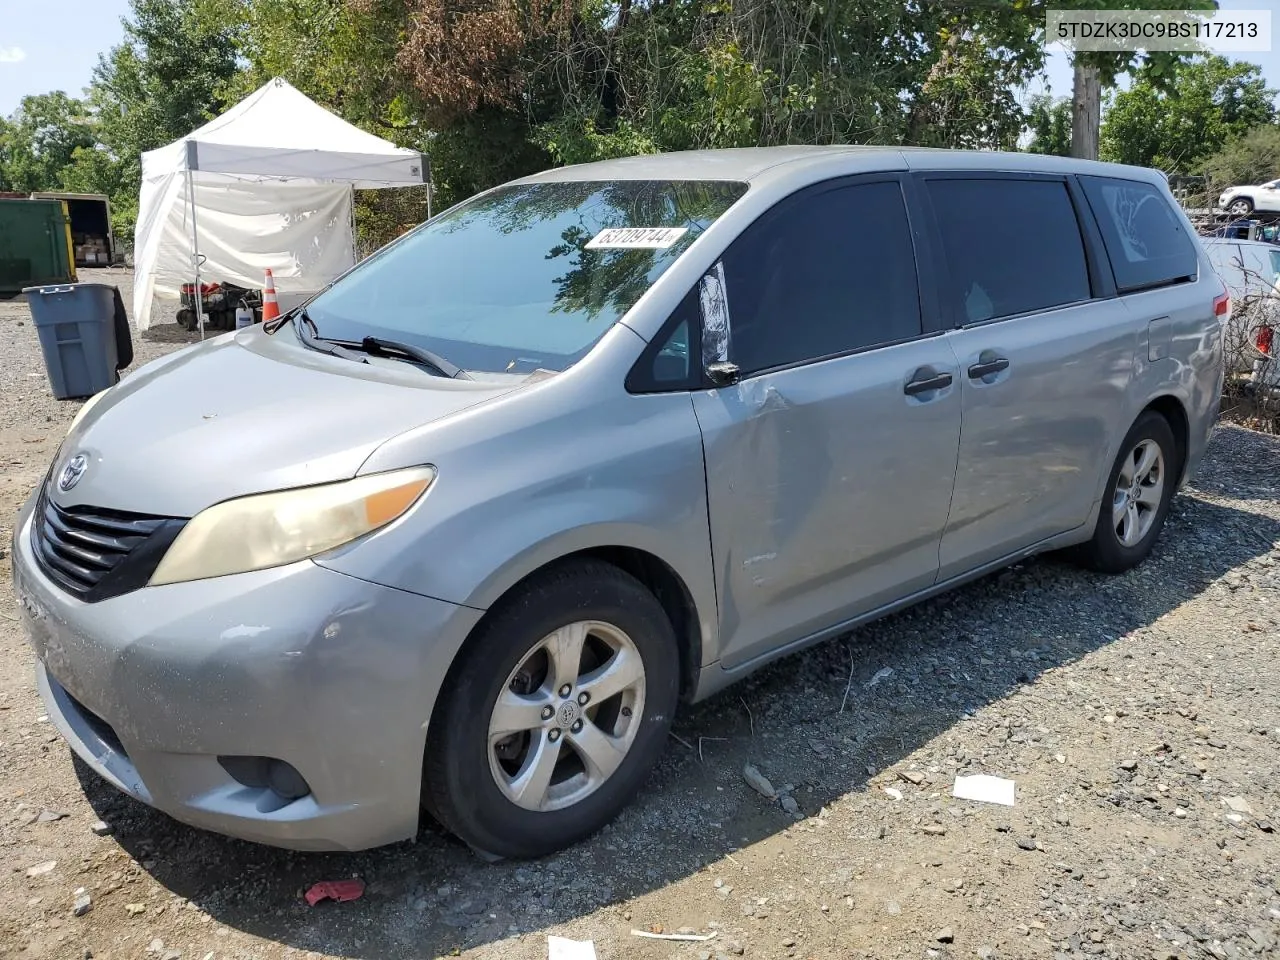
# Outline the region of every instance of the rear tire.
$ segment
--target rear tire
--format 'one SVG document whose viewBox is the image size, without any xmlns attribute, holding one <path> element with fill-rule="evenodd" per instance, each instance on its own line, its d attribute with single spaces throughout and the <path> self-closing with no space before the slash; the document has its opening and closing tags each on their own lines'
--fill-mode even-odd
<svg viewBox="0 0 1280 960">
<path fill-rule="evenodd" d="M 1168 421 L 1158 413 L 1148 410 L 1140 416 L 1122 442 L 1120 452 L 1110 471 L 1093 538 L 1078 549 L 1077 557 L 1084 565 L 1101 572 L 1121 573 L 1141 563 L 1151 552 L 1162 528 L 1182 470 L 1181 457 Z"/>
<path fill-rule="evenodd" d="M 679 648 L 672 625 L 658 601 L 638 580 L 614 566 L 594 560 L 563 563 L 533 578 L 491 610 L 450 671 L 433 717 L 424 768 L 423 804 L 433 816 L 475 850 L 490 858 L 532 858 L 554 852 L 589 836 L 613 819 L 640 789 L 663 750 L 680 692 Z"/>
</svg>

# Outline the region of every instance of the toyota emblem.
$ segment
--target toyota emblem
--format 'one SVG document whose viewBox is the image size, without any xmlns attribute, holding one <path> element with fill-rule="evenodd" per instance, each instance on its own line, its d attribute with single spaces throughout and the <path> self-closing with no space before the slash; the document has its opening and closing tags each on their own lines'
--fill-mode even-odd
<svg viewBox="0 0 1280 960">
<path fill-rule="evenodd" d="M 59 491 L 67 492 L 77 485 L 88 467 L 88 457 L 84 454 L 77 454 L 66 463 L 59 476 L 57 484 Z"/>
</svg>

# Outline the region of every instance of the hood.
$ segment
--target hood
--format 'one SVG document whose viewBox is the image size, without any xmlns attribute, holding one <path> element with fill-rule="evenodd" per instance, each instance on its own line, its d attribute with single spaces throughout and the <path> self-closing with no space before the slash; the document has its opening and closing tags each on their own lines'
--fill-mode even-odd
<svg viewBox="0 0 1280 960">
<path fill-rule="evenodd" d="M 56 476 L 69 459 L 84 453 L 87 463 L 79 481 L 68 492 L 53 488 L 52 497 L 62 506 L 81 504 L 156 515 L 188 517 L 215 503 L 243 495 L 352 478 L 373 451 L 390 438 L 516 389 L 517 383 L 484 383 L 435 377 L 412 365 L 394 361 L 359 363 L 323 354 L 301 345 L 288 326 L 271 337 L 255 327 L 184 349 L 145 366 L 105 394 L 65 439 L 53 468 Z"/>
</svg>

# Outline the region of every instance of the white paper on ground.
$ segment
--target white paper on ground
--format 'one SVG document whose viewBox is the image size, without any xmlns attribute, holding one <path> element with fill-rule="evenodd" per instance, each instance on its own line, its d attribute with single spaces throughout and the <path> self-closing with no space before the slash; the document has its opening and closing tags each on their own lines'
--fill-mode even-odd
<svg viewBox="0 0 1280 960">
<path fill-rule="evenodd" d="M 988 775 L 973 775 L 971 776 L 956 776 L 952 795 L 956 798 L 1009 806 L 1015 806 L 1015 781 Z"/>
<path fill-rule="evenodd" d="M 548 936 L 548 960 L 597 960 L 593 940 L 583 941 L 577 941 L 555 936 Z"/>
</svg>

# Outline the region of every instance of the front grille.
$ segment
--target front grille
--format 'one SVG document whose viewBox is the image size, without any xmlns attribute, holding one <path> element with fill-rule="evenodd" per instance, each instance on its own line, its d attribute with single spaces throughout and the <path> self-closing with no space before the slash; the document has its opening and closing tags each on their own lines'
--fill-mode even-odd
<svg viewBox="0 0 1280 960">
<path fill-rule="evenodd" d="M 41 495 L 33 518 L 32 536 L 35 553 L 42 569 L 58 586 L 85 602 L 95 602 L 125 593 L 145 585 L 165 552 L 185 524 L 185 520 L 83 506 L 63 508 L 53 503 L 45 490 Z"/>
</svg>

